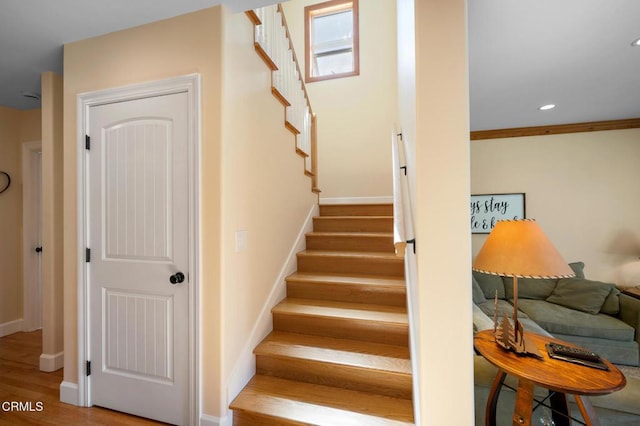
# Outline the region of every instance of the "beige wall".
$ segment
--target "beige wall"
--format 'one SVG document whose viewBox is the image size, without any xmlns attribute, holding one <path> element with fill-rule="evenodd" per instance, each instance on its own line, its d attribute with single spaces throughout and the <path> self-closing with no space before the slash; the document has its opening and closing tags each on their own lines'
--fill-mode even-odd
<svg viewBox="0 0 640 426">
<path fill-rule="evenodd" d="M 62 115 L 63 98 L 62 87 L 62 77 L 52 72 L 44 72 L 41 79 L 42 99 L 42 213 L 43 220 L 42 229 L 42 245 L 47 248 L 42 253 L 43 349 L 43 354 L 54 355 L 63 351 L 63 273 L 62 266 L 63 245 L 62 208 L 62 146 L 63 142 Z"/>
<path fill-rule="evenodd" d="M 22 184 L 21 151 L 23 142 L 39 141 L 41 136 L 40 110 L 16 110 L 0 106 L 0 170 L 8 173 L 11 178 L 11 185 L 8 190 L 0 195 L 0 274 L 4 277 L 0 281 L 0 326 L 5 323 L 21 319 L 23 303 L 22 252 Z"/>
<path fill-rule="evenodd" d="M 216 416 L 219 412 L 219 383 L 221 363 L 220 308 L 220 202 L 221 72 L 222 8 L 216 7 L 210 9 L 66 45 L 64 51 L 65 72 L 64 77 L 64 296 L 65 315 L 64 336 L 65 359 L 64 381 L 77 383 L 77 225 L 77 162 L 76 153 L 77 135 L 76 98 L 79 93 L 200 72 L 202 79 L 202 110 L 201 154 L 202 170 L 201 229 L 202 283 L 202 343 L 203 368 L 202 375 L 203 411 Z"/>
<path fill-rule="evenodd" d="M 586 263 L 585 272 L 587 278 L 619 283 L 622 264 L 637 260 L 639 254 L 640 232 L 638 184 L 640 180 L 640 129 L 623 130 L 473 141 L 471 145 L 472 193 L 526 192 L 526 216 L 537 221 L 568 262 L 581 260 Z M 478 252 L 487 235 L 473 235 L 473 254 Z M 627 251 L 630 239 L 636 247 L 635 253 Z"/>
<path fill-rule="evenodd" d="M 22 209 L 20 153 L 20 111 L 7 108 L 0 107 L 0 170 L 9 174 L 12 180 L 11 187 L 5 192 L 0 195 L 0 239 L 2 243 L 0 247 L 0 272 L 3 278 L 0 284 L 0 324 L 22 318 L 22 274 L 21 263 L 22 243 L 21 239 L 22 215 Z M 2 182 L 6 182 L 3 177 Z"/>
<path fill-rule="evenodd" d="M 295 153 L 294 136 L 283 127 L 283 108 L 270 93 L 270 74 L 254 51 L 251 24 L 244 14 L 233 15 L 221 7 L 203 11 L 71 44 L 65 47 L 65 136 L 64 163 L 65 212 L 65 350 L 65 381 L 77 382 L 76 253 L 76 131 L 75 101 L 78 93 L 196 72 L 202 75 L 202 262 L 202 389 L 203 413 L 223 418 L 227 413 L 229 382 L 268 298 L 274 286 L 284 287 L 277 279 L 307 215 L 318 198 L 311 192 L 311 182 L 303 173 L 303 159 Z M 240 229 L 248 234 L 247 251 L 235 252 L 235 235 Z"/>
<path fill-rule="evenodd" d="M 40 141 L 41 137 L 41 109 L 32 109 L 30 110 L 24 110 L 19 112 L 19 134 L 20 142 Z"/>
<path fill-rule="evenodd" d="M 396 4 L 395 0 L 359 1 L 360 71 L 359 76 L 316 82 L 307 84 L 312 107 L 318 118 L 319 186 L 322 191 L 321 198 L 392 196 L 391 153 L 390 137 L 397 121 L 397 116 Z M 316 0 L 292 0 L 283 4 L 297 54 L 304 74 L 304 6 L 321 2 Z"/>
<path fill-rule="evenodd" d="M 470 231 L 467 212 L 469 196 L 469 143 L 466 26 L 466 9 L 464 0 L 447 1 L 433 0 L 418 1 L 398 0 L 400 43 L 399 68 L 400 120 L 406 137 L 409 162 L 418 255 L 407 254 L 410 265 L 415 263 L 417 270 L 417 307 L 420 332 L 415 343 L 419 360 L 420 393 L 417 402 L 421 425 L 472 425 L 474 417 L 470 277 Z"/>
<path fill-rule="evenodd" d="M 223 386 L 233 386 L 237 378 L 234 373 L 242 376 L 247 367 L 242 364 L 244 352 L 251 353 L 255 345 L 254 327 L 261 327 L 259 315 L 265 311 L 270 321 L 270 293 L 274 288 L 284 290 L 284 282 L 278 278 L 302 226 L 318 197 L 311 192 L 311 180 L 303 174 L 304 159 L 295 153 L 295 136 L 283 126 L 284 109 L 271 93 L 270 71 L 254 50 L 252 24 L 244 14 L 227 14 L 225 20 L 224 93 L 222 153 L 222 262 Z M 240 253 L 235 250 L 236 231 L 247 231 L 247 250 Z M 223 408 L 231 401 L 222 401 Z"/>
</svg>

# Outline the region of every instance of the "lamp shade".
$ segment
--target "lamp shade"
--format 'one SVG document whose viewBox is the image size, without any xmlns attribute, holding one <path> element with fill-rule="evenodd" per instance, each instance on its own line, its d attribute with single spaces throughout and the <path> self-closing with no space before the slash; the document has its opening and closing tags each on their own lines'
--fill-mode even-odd
<svg viewBox="0 0 640 426">
<path fill-rule="evenodd" d="M 575 276 L 572 270 L 535 221 L 531 219 L 507 220 L 498 221 L 488 237 L 473 263 L 473 270 L 480 272 L 503 276 L 526 278 L 549 278 L 553 279 L 571 277 Z"/>
</svg>

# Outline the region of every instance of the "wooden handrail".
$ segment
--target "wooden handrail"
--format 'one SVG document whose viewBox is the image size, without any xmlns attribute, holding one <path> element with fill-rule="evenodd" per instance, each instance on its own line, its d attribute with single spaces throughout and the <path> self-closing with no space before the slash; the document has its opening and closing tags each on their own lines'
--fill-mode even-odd
<svg viewBox="0 0 640 426">
<path fill-rule="evenodd" d="M 393 211 L 394 215 L 393 224 L 394 243 L 396 256 L 403 257 L 405 253 L 407 243 L 411 242 L 414 246 L 415 251 L 415 242 L 410 211 L 411 211 L 407 175 L 406 177 L 407 169 L 402 143 L 401 134 L 393 131 L 392 138 L 392 157 L 393 179 Z"/>
<path fill-rule="evenodd" d="M 320 191 L 318 185 L 318 181 L 317 148 L 317 141 L 318 137 L 317 132 L 317 117 L 315 113 L 312 116 L 312 121 L 311 144 L 311 156 L 312 180 L 312 190 L 317 193 L 321 192 Z"/>
</svg>

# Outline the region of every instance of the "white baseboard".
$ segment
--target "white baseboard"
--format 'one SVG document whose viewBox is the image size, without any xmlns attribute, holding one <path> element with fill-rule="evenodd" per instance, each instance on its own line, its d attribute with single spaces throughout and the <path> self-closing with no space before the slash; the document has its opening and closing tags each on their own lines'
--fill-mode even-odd
<svg viewBox="0 0 640 426">
<path fill-rule="evenodd" d="M 63 368 L 64 362 L 64 352 L 60 352 L 52 355 L 48 354 L 41 354 L 40 358 L 39 367 L 40 371 L 47 372 L 52 372 L 57 370 Z"/>
<path fill-rule="evenodd" d="M 304 224 L 300 230 L 295 242 L 291 248 L 285 263 L 272 287 L 271 291 L 262 308 L 252 332 L 234 366 L 227 384 L 227 405 L 237 396 L 255 374 L 256 365 L 253 350 L 273 329 L 273 320 L 271 312 L 272 308 L 286 296 L 286 289 L 285 278 L 297 270 L 297 253 L 305 249 L 306 245 L 306 233 L 313 231 L 313 217 L 319 214 L 319 205 L 314 205 L 309 212 Z M 232 418 L 230 412 L 223 420 Z"/>
<path fill-rule="evenodd" d="M 379 196 L 377 197 L 336 197 L 320 198 L 320 204 L 323 205 L 352 204 L 386 204 L 393 203 L 393 196 Z"/>
<path fill-rule="evenodd" d="M 206 414 L 201 414 L 199 424 L 201 426 L 231 426 L 231 423 L 229 422 L 227 417 L 220 418 Z"/>
<path fill-rule="evenodd" d="M 80 406 L 79 401 L 79 395 L 78 384 L 64 381 L 60 385 L 60 400 L 61 402 L 77 406 Z"/>
<path fill-rule="evenodd" d="M 0 338 L 17 332 L 23 331 L 24 323 L 24 319 L 19 319 L 17 320 L 11 321 L 0 324 Z"/>
</svg>

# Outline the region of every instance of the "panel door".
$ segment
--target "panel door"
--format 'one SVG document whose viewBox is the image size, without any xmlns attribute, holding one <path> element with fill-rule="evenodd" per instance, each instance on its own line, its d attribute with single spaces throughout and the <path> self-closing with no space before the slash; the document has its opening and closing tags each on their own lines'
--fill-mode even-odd
<svg viewBox="0 0 640 426">
<path fill-rule="evenodd" d="M 90 146 L 87 177 L 89 181 L 87 238 L 91 256 L 88 269 L 91 374 L 89 382 L 91 404 L 175 424 L 188 424 L 189 374 L 189 252 L 188 105 L 186 92 L 91 107 L 89 111 Z M 184 275 L 182 283 L 178 272 Z"/>
</svg>

